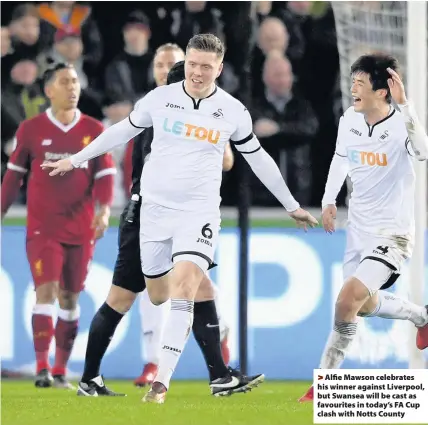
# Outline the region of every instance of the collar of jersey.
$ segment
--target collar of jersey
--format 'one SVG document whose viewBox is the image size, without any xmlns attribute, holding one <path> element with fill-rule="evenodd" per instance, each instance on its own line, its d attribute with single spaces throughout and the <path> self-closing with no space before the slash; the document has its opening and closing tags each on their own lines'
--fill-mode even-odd
<svg viewBox="0 0 428 425">
<path fill-rule="evenodd" d="M 61 122 L 57 120 L 53 114 L 52 109 L 53 108 L 48 108 L 45 112 L 47 117 L 52 123 L 53 124 L 65 133 L 66 133 L 76 126 L 76 125 L 79 121 L 81 117 L 81 111 L 78 109 L 76 109 L 75 117 L 71 123 L 67 125 L 62 124 Z"/>
<path fill-rule="evenodd" d="M 369 136 L 370 138 L 373 133 L 373 129 L 376 128 L 374 127 L 382 123 L 387 120 L 394 115 L 395 111 L 395 108 L 391 106 L 389 114 L 384 118 L 377 122 L 372 125 L 369 125 L 365 119 L 364 120 L 369 130 Z"/>
<path fill-rule="evenodd" d="M 196 100 L 196 99 L 191 96 L 186 90 L 185 86 L 185 82 L 183 79 L 182 86 L 183 90 L 186 95 L 192 99 L 194 105 L 194 109 L 199 109 L 200 102 L 213 96 L 217 91 L 217 87 L 215 84 L 215 87 L 212 93 L 206 97 L 201 99 Z"/>
</svg>

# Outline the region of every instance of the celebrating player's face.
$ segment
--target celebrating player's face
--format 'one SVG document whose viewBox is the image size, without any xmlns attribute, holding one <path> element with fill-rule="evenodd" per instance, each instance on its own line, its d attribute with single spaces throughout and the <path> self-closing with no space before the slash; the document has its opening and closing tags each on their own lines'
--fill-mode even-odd
<svg viewBox="0 0 428 425">
<path fill-rule="evenodd" d="M 175 50 L 169 49 L 167 50 L 163 50 L 157 53 L 154 59 L 153 70 L 154 76 L 157 86 L 161 86 L 166 85 L 167 81 L 167 77 L 169 72 L 174 64 L 184 59 L 184 53 L 179 50 Z"/>
<path fill-rule="evenodd" d="M 59 109 L 69 110 L 70 109 L 76 108 L 78 103 L 81 89 L 77 73 L 73 68 L 67 68 L 57 71 L 53 81 L 46 87 L 46 93 L 53 106 Z"/>
<path fill-rule="evenodd" d="M 193 97 L 200 98 L 206 97 L 211 94 L 212 85 L 221 73 L 223 65 L 222 62 L 222 58 L 220 58 L 213 52 L 205 52 L 194 49 L 190 49 L 186 52 L 185 65 L 186 89 Z"/>
<path fill-rule="evenodd" d="M 352 75 L 352 80 L 351 93 L 353 97 L 353 105 L 356 112 L 366 113 L 375 108 L 378 101 L 384 99 L 384 94 L 381 93 L 381 90 L 374 91 L 373 87 L 368 74 L 360 72 Z"/>
</svg>

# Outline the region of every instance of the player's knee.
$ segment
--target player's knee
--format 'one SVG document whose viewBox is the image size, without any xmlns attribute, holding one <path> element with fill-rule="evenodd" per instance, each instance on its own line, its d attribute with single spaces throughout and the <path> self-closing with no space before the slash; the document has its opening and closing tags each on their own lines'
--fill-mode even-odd
<svg viewBox="0 0 428 425">
<path fill-rule="evenodd" d="M 372 314 L 375 310 L 378 304 L 378 298 L 377 294 L 368 299 L 359 310 L 358 315 L 362 317 Z"/>
<path fill-rule="evenodd" d="M 40 285 L 36 287 L 36 304 L 53 304 L 57 298 L 58 294 L 58 282 L 48 282 Z"/>
<path fill-rule="evenodd" d="M 151 303 L 157 306 L 162 304 L 166 302 L 170 297 L 170 281 L 171 275 L 169 272 L 168 274 L 158 278 L 153 279 L 149 278 L 145 278 L 146 284 L 147 292 L 149 296 Z"/>
<path fill-rule="evenodd" d="M 363 304 L 365 303 L 369 296 L 369 293 L 367 289 L 358 279 L 352 277 L 348 279 L 340 292 L 335 305 L 336 318 L 343 319 L 357 314 L 360 310 Z"/>
<path fill-rule="evenodd" d="M 58 301 L 61 309 L 66 310 L 75 310 L 77 307 L 77 303 L 79 295 L 79 293 L 74 293 L 66 290 L 60 289 L 59 292 L 58 297 Z"/>
<path fill-rule="evenodd" d="M 171 288 L 172 294 L 171 298 L 180 298 L 194 300 L 194 299 L 204 275 L 203 271 L 195 264 L 189 261 L 179 261 L 174 266 L 172 286 Z"/>
<path fill-rule="evenodd" d="M 127 313 L 133 304 L 136 298 L 137 294 L 133 292 L 115 285 L 112 285 L 108 294 L 106 302 L 111 308 L 120 313 L 123 314 Z"/>
</svg>

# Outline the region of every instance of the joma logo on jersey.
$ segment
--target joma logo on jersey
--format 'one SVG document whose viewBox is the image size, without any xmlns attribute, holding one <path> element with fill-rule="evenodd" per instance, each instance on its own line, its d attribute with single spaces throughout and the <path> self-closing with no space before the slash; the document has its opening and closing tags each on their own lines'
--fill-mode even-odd
<svg viewBox="0 0 428 425">
<path fill-rule="evenodd" d="M 348 157 L 351 162 L 356 163 L 363 165 L 374 166 L 387 166 L 388 164 L 387 155 L 384 153 L 377 153 L 361 151 L 353 150 L 348 150 Z"/>
<path fill-rule="evenodd" d="M 350 131 L 351 132 L 357 135 L 358 136 L 362 136 L 362 133 L 359 131 L 353 128 L 351 128 Z"/>
<path fill-rule="evenodd" d="M 206 141 L 213 144 L 218 144 L 220 137 L 220 131 L 213 129 L 209 129 L 195 125 L 186 123 L 179 121 L 174 121 L 170 123 L 166 117 L 163 124 L 163 130 L 168 133 L 173 133 L 174 135 L 181 136 L 192 139 L 200 141 Z"/>
<path fill-rule="evenodd" d="M 169 103 L 168 104 L 167 102 L 166 107 L 176 109 L 184 109 L 184 107 L 177 105 Z"/>
</svg>

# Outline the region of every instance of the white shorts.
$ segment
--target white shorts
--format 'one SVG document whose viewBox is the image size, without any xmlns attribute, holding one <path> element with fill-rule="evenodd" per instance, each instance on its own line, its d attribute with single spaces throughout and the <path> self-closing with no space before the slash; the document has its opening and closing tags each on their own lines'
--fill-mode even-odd
<svg viewBox="0 0 428 425">
<path fill-rule="evenodd" d="M 140 241 L 141 261 L 143 274 L 149 278 L 156 278 L 167 274 L 172 268 L 174 263 L 181 261 L 191 261 L 200 267 L 204 273 L 212 266 L 220 228 L 220 216 L 219 211 L 210 213 L 200 213 L 174 210 L 157 205 L 143 202 L 140 215 Z"/>
<path fill-rule="evenodd" d="M 403 263 L 411 256 L 413 248 L 410 236 L 385 236 L 372 234 L 359 230 L 352 226 L 348 226 L 346 248 L 344 258 L 343 271 L 344 281 L 352 276 L 360 280 L 368 289 L 371 295 L 381 289 L 389 288 L 399 277 Z"/>
</svg>

